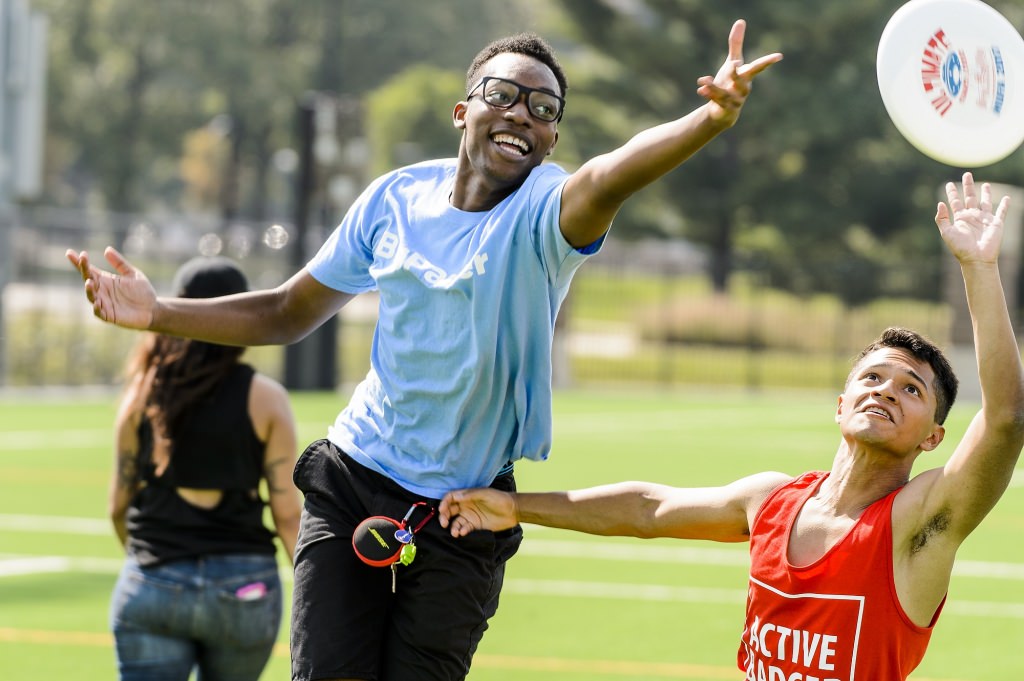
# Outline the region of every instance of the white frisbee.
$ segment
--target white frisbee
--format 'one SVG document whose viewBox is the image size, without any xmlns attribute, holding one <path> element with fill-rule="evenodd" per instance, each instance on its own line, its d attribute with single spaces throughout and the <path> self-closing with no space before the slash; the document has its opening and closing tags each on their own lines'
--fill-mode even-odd
<svg viewBox="0 0 1024 681">
<path fill-rule="evenodd" d="M 882 33 L 877 52 L 877 80 L 883 103 L 894 125 L 910 143 L 927 156 L 952 166 L 968 168 L 990 165 L 1012 154 L 1024 141 L 1024 39 L 1004 16 L 980 0 L 910 0 L 894 13 Z"/>
</svg>

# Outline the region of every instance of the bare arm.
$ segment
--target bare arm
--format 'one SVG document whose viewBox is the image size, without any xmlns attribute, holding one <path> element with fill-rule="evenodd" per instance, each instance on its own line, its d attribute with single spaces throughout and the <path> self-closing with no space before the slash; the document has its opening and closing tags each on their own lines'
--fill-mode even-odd
<svg viewBox="0 0 1024 681">
<path fill-rule="evenodd" d="M 146 275 L 133 266 L 115 249 L 107 248 L 104 255 L 116 273 L 108 272 L 92 265 L 86 252 L 68 251 L 66 255 L 82 276 L 88 300 L 92 303 L 95 316 L 107 322 L 128 328 L 140 329 L 227 345 L 247 346 L 291 343 L 301 339 L 316 328 L 354 297 L 322 285 L 304 269 L 276 288 L 214 298 L 193 299 L 158 298 Z"/>
<path fill-rule="evenodd" d="M 111 521 L 116 535 L 123 548 L 127 545 L 126 513 L 132 498 L 139 489 L 141 474 L 138 461 L 139 451 L 138 428 L 141 415 L 141 391 L 144 377 L 135 375 L 123 395 L 115 421 L 115 455 L 108 488 L 108 515 Z"/>
<path fill-rule="evenodd" d="M 286 391 L 281 385 L 265 376 L 257 374 L 254 378 L 249 398 L 249 411 L 258 436 L 265 444 L 263 475 L 266 481 L 270 508 L 275 528 L 289 558 L 293 563 L 301 510 L 300 495 L 292 480 L 292 476 L 296 460 L 297 442 L 295 421 Z"/>
<path fill-rule="evenodd" d="M 735 542 L 747 540 L 753 515 L 769 492 L 790 477 L 780 473 L 762 473 L 743 478 L 723 487 L 703 488 L 678 488 L 648 482 L 625 482 L 566 492 L 508 494 L 487 488 L 455 491 L 445 496 L 440 507 L 441 526 L 450 527 L 453 536 L 463 536 L 476 529 L 501 530 L 525 522 L 599 535 L 648 538 L 667 537 Z"/>
<path fill-rule="evenodd" d="M 945 466 L 921 475 L 925 488 L 921 510 L 926 520 L 944 512 L 949 518 L 949 538 L 957 545 L 979 524 L 1006 490 L 1024 443 L 1024 369 L 1010 320 L 998 269 L 998 256 L 1010 200 L 1006 196 L 993 211 L 990 185 L 983 184 L 979 192 L 970 173 L 963 177 L 963 196 L 952 182 L 946 188 L 949 205 L 939 204 L 935 220 L 943 239 L 960 264 L 972 321 L 982 397 L 981 408 Z"/>
<path fill-rule="evenodd" d="M 783 57 L 778 53 L 763 56 L 749 64 L 743 62 L 742 49 L 746 23 L 740 19 L 734 24 L 730 33 L 728 58 L 715 76 L 703 76 L 698 81 L 698 93 L 709 101 L 683 118 L 645 130 L 614 151 L 594 158 L 586 163 L 568 180 L 563 192 L 560 223 L 563 235 L 575 248 L 591 244 L 604 234 L 621 205 L 633 194 L 675 168 L 724 130 L 734 125 L 749 94 L 753 78 Z"/>
</svg>

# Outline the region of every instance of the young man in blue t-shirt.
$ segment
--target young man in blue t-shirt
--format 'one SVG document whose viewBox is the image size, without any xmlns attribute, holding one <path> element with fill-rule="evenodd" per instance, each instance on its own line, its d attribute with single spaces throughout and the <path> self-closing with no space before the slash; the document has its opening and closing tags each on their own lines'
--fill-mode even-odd
<svg viewBox="0 0 1024 681">
<path fill-rule="evenodd" d="M 736 121 L 756 75 L 782 58 L 776 53 L 743 63 L 744 22 L 738 20 L 729 35 L 729 56 L 716 75 L 699 78 L 697 92 L 708 101 L 683 118 L 648 129 L 610 153 L 593 158 L 572 174 L 544 161 L 554 148 L 565 103 L 566 79 L 549 46 L 534 34 L 522 34 L 494 42 L 478 54 L 467 73 L 467 96 L 454 107 L 453 122 L 463 132 L 457 157 L 405 167 L 375 180 L 362 194 L 311 263 L 278 288 L 209 301 L 158 298 L 144 275 L 111 248 L 105 254 L 117 275 L 92 267 L 86 253 L 67 252 L 70 261 L 79 269 L 96 316 L 119 325 L 240 346 L 297 342 L 362 291 L 379 291 L 379 318 L 371 352 L 371 369 L 327 434 L 300 457 L 294 479 L 306 496 L 296 556 L 292 630 L 293 679 L 462 679 L 497 603 L 506 560 L 516 552 L 521 536 L 518 529 L 456 541 L 429 515 L 443 495 L 453 489 L 480 485 L 513 491 L 512 465 L 517 459 L 546 459 L 551 445 L 551 344 L 555 319 L 574 272 L 600 246 L 616 212 L 629 196 L 671 170 Z M 383 569 L 361 562 L 351 543 L 354 531 L 368 516 L 404 517 L 415 531 L 419 557 L 407 565 Z"/>
</svg>

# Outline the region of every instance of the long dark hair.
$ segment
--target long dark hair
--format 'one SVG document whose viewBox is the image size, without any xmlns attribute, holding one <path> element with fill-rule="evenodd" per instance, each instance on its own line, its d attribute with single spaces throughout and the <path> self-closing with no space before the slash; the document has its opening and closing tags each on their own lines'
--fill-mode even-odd
<svg viewBox="0 0 1024 681">
<path fill-rule="evenodd" d="M 143 415 L 151 422 L 155 437 L 166 440 L 173 454 L 174 435 L 186 421 L 192 410 L 216 389 L 244 353 L 245 348 L 221 345 L 160 334 L 149 334 L 138 346 L 128 362 L 127 370 L 130 377 L 141 377 L 143 381 L 141 406 Z M 245 276 L 233 262 L 225 258 L 198 257 L 181 266 L 175 277 L 175 291 L 180 298 L 208 298 L 247 291 L 248 286 Z"/>
</svg>

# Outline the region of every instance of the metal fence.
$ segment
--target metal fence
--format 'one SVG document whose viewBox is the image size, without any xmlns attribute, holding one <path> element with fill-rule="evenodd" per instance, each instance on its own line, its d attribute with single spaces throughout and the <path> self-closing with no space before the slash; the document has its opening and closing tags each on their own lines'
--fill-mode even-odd
<svg viewBox="0 0 1024 681">
<path fill-rule="evenodd" d="M 903 325 L 922 332 L 944 346 L 950 344 L 954 313 L 952 305 L 892 296 L 852 307 L 822 293 L 792 295 L 770 288 L 766 273 L 750 269 L 735 272 L 727 294 L 714 292 L 706 281 L 702 252 L 681 243 L 630 243 L 610 239 L 603 250 L 580 270 L 559 319 L 553 362 L 558 385 L 608 383 L 840 388 L 853 355 L 888 325 Z M 311 254 L 325 234 L 314 229 L 310 244 L 296 244 L 287 225 L 244 223 L 221 225 L 214 219 L 171 215 L 146 217 L 41 209 L 21 209 L 12 230 L 13 268 L 2 298 L 2 386 L 114 386 L 120 383 L 123 363 L 140 336 L 93 320 L 78 278 L 63 255 L 67 248 L 88 249 L 97 260 L 107 244 L 116 246 L 145 271 L 159 291 L 167 293 L 170 279 L 180 263 L 198 253 L 218 253 L 238 259 L 254 287 L 273 287 L 291 275 L 298 247 Z M 376 312 L 376 297 L 364 294 L 342 310 L 338 319 L 336 380 L 338 387 L 356 382 L 365 375 Z M 283 348 L 250 348 L 247 356 L 258 368 L 280 380 L 285 374 Z M 903 263 L 897 271 L 872 276 L 936 278 L 937 261 Z"/>
</svg>

